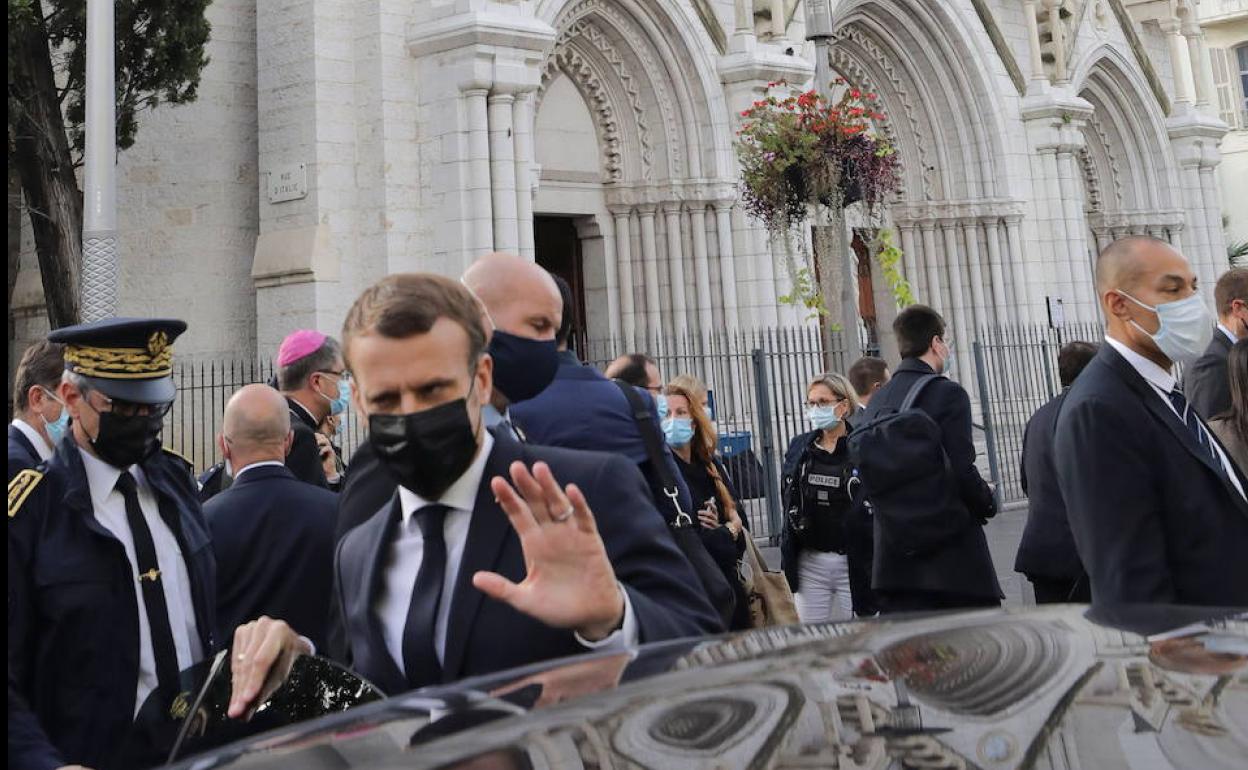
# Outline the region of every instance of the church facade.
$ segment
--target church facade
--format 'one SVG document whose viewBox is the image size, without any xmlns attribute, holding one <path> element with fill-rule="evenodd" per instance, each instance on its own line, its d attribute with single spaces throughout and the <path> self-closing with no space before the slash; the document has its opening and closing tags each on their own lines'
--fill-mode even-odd
<svg viewBox="0 0 1248 770">
<path fill-rule="evenodd" d="M 801 325 L 804 313 L 777 300 L 791 291 L 778 244 L 740 208 L 733 142 L 739 116 L 772 82 L 811 83 L 815 48 L 805 40 L 803 3 L 794 0 L 219 0 L 208 8 L 214 31 L 198 102 L 143 115 L 137 144 L 118 159 L 122 314 L 175 315 L 191 323 L 178 352 L 197 358 L 268 356 L 291 329 L 310 326 L 335 335 L 354 296 L 384 274 L 415 269 L 456 275 L 478 255 L 494 250 L 520 252 L 569 279 L 589 338 L 617 338 L 622 351 L 686 330 Z M 1067 321 L 1096 321 L 1093 257 L 1111 239 L 1129 233 L 1151 233 L 1180 246 L 1208 288 L 1225 267 L 1224 204 L 1215 176 L 1223 133 L 1208 50 L 1192 0 L 828 0 L 834 21 L 830 69 L 855 87 L 878 93 L 889 119 L 878 127 L 898 150 L 903 170 L 902 188 L 883 214 L 904 254 L 903 269 L 919 300 L 940 309 L 962 340 L 987 323 L 1046 323 L 1058 299 Z M 46 330 L 34 253 L 24 255 L 15 298 L 17 350 Z M 885 333 L 895 306 L 878 276 L 868 299 Z"/>
</svg>

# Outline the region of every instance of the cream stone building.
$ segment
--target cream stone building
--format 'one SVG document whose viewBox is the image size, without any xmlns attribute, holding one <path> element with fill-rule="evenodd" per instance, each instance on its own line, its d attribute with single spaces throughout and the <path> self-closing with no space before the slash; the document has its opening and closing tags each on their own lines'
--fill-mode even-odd
<svg viewBox="0 0 1248 770">
<path fill-rule="evenodd" d="M 814 46 L 805 40 L 804 6 L 797 0 L 218 0 L 207 10 L 214 29 L 198 102 L 143 115 L 137 144 L 119 157 L 121 313 L 176 315 L 191 322 L 179 354 L 201 359 L 271 355 L 286 332 L 303 326 L 334 333 L 359 290 L 387 273 L 422 269 L 457 275 L 475 256 L 493 250 L 517 251 L 566 276 L 576 288 L 590 338 L 619 337 L 621 347 L 644 347 L 658 335 L 686 330 L 805 324 L 800 312 L 776 300 L 791 289 L 767 233 L 739 207 L 733 141 L 739 114 L 775 79 L 804 84 L 813 78 Z M 1046 323 L 1051 300 L 1061 300 L 1068 322 L 1097 319 L 1091 271 L 1095 252 L 1117 235 L 1152 232 L 1182 247 L 1208 286 L 1225 264 L 1224 204 L 1217 176 L 1226 121 L 1199 12 L 1212 4 L 1243 11 L 1244 0 L 999 0 L 831 0 L 835 27 L 830 66 L 853 85 L 880 94 L 888 120 L 879 127 L 898 148 L 904 171 L 902 188 L 884 215 L 904 251 L 903 269 L 919 298 L 943 311 L 962 340 L 984 323 Z M 15 303 L 16 352 L 46 330 L 37 265 L 27 238 Z M 880 330 L 896 311 L 878 276 L 872 282 Z"/>
</svg>

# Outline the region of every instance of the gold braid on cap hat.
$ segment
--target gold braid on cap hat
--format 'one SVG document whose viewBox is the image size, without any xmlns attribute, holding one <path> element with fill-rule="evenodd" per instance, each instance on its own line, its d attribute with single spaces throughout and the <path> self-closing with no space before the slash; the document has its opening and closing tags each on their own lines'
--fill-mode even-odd
<svg viewBox="0 0 1248 770">
<path fill-rule="evenodd" d="M 164 332 L 158 331 L 150 336 L 146 348 L 109 348 L 68 344 L 63 357 L 73 372 L 81 375 L 109 379 L 153 379 L 172 375 L 172 349 Z"/>
</svg>

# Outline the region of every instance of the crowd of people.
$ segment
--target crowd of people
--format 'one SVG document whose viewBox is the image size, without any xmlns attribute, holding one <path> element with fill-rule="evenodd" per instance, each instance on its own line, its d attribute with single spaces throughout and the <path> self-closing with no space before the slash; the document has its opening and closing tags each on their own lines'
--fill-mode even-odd
<svg viewBox="0 0 1248 770">
<path fill-rule="evenodd" d="M 490 253 L 455 280 L 416 272 L 387 276 L 354 300 L 338 338 L 310 330 L 293 330 L 279 346 L 275 381 L 244 386 L 226 404 L 217 445 L 222 461 L 201 474 L 160 442 L 162 421 L 175 399 L 171 347 L 187 325 L 174 319 L 113 319 L 57 329 L 25 352 L 17 369 L 9 449 L 9 761 L 20 768 L 113 767 L 129 722 L 151 696 L 170 705 L 182 690 L 178 672 L 227 648 L 232 672 L 231 718 L 248 716 L 299 654 L 329 654 L 390 694 L 567 655 L 755 626 L 762 622 L 747 569 L 752 536 L 735 480 L 721 457 L 706 384 L 683 372 L 666 381 L 652 357 L 624 354 L 599 373 L 570 350 L 572 293 L 566 283 L 520 256 Z M 1037 600 L 1248 605 L 1248 500 L 1244 497 L 1248 414 L 1248 271 L 1231 271 L 1218 282 L 1216 337 L 1185 258 L 1162 241 L 1128 237 L 1102 253 L 1096 274 L 1107 325 L 1104 344 L 1072 343 L 1058 357 L 1064 391 L 1028 423 L 1022 466 L 1031 512 L 1016 566 L 1035 584 Z M 930 307 L 913 304 L 895 318 L 900 363 L 867 357 L 805 386 L 807 432 L 795 437 L 782 462 L 781 565 L 802 621 L 820 622 L 906 611 L 997 606 L 1003 598 L 983 527 L 998 511 L 996 492 L 977 470 L 970 397 L 948 374 L 954 343 L 942 316 Z M 347 408 L 369 426 L 366 440 L 345 464 L 334 431 Z M 1173 380 L 1173 363 L 1188 365 L 1184 389 Z"/>
</svg>

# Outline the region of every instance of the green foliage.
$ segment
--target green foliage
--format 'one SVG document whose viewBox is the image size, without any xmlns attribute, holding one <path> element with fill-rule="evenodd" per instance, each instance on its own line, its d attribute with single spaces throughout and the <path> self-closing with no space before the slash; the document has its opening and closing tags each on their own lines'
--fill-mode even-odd
<svg viewBox="0 0 1248 770">
<path fill-rule="evenodd" d="M 903 253 L 894 243 L 892 231 L 888 229 L 879 229 L 872 247 L 877 262 L 881 268 L 890 290 L 899 308 L 903 308 L 917 303 L 911 287 L 902 272 L 901 265 Z"/>
<path fill-rule="evenodd" d="M 807 267 L 801 267 L 791 275 L 793 289 L 791 293 L 780 296 L 778 300 L 783 304 L 804 308 L 808 311 L 807 320 L 828 315 L 827 309 L 812 270 Z"/>
<path fill-rule="evenodd" d="M 205 50 L 211 28 L 204 12 L 211 0 L 115 0 L 116 43 L 117 143 L 119 150 L 128 148 L 134 143 L 139 113 L 163 103 L 178 104 L 194 101 L 202 70 L 208 62 Z M 68 136 L 77 160 L 82 155 L 85 87 L 86 0 L 9 0 L 10 71 L 9 124 L 11 131 L 27 95 L 14 93 L 12 71 L 23 63 L 14 61 L 13 37 L 38 24 L 42 14 L 59 88 L 56 97 L 64 109 Z"/>
</svg>

